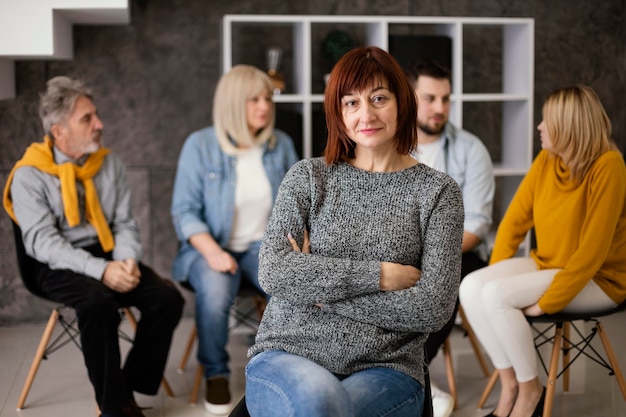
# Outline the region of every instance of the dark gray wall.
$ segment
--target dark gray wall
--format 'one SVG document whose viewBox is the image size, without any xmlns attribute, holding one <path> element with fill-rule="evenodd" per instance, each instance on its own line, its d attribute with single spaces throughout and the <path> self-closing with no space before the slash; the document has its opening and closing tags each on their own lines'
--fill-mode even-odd
<svg viewBox="0 0 626 417">
<path fill-rule="evenodd" d="M 593 2 L 581 0 L 432 0 L 427 2 L 411 0 L 318 0 L 314 2 L 277 2 L 273 0 L 132 0 L 131 5 L 131 23 L 127 26 L 76 26 L 74 30 L 74 59 L 70 61 L 22 61 L 16 63 L 17 94 L 15 99 L 0 101 L 0 183 L 4 184 L 11 167 L 31 142 L 41 139 L 43 133 L 37 115 L 38 92 L 43 91 L 47 78 L 63 74 L 84 79 L 95 88 L 96 102 L 105 125 L 106 145 L 116 151 L 126 162 L 133 190 L 133 206 L 140 224 L 147 262 L 163 275 L 168 275 L 177 244 L 169 216 L 170 198 L 178 153 L 185 137 L 192 131 L 211 123 L 212 94 L 220 73 L 220 51 L 221 19 L 224 14 L 307 14 L 445 16 L 531 17 L 535 19 L 535 124 L 539 123 L 542 100 L 554 88 L 571 83 L 588 83 L 598 92 L 613 123 L 614 136 L 623 152 L 626 148 L 626 108 L 623 104 L 626 93 L 626 8 L 624 0 Z M 32 297 L 23 287 L 17 272 L 10 219 L 3 211 L 0 215 L 0 325 L 41 320 L 49 314 L 49 304 Z M 482 63 L 497 62 L 498 48 L 492 40 L 476 38 L 476 48 L 467 48 L 481 54 L 465 58 Z M 488 85 L 495 82 L 491 74 L 478 71 L 465 78 L 464 84 Z M 490 125 L 491 112 L 480 110 L 468 116 L 467 126 Z M 497 143 L 489 148 L 497 160 Z M 251 44 L 251 51 L 259 48 Z"/>
</svg>

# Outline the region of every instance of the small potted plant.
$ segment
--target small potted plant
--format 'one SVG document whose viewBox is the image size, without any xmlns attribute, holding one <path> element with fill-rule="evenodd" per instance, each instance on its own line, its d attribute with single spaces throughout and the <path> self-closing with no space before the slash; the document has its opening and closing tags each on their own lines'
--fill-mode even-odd
<svg viewBox="0 0 626 417">
<path fill-rule="evenodd" d="M 344 30 L 335 29 L 329 32 L 328 33 L 322 43 L 322 48 L 323 56 L 334 66 L 341 57 L 347 52 L 355 47 L 356 45 L 350 33 Z M 324 76 L 325 83 L 327 81 L 329 74 L 327 72 Z"/>
</svg>

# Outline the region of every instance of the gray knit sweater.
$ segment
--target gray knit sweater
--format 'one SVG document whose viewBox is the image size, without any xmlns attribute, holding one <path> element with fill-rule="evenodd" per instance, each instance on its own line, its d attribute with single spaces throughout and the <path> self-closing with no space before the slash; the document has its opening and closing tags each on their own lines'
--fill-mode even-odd
<svg viewBox="0 0 626 417">
<path fill-rule="evenodd" d="M 327 166 L 322 158 L 301 161 L 292 167 L 282 182 L 260 251 L 259 282 L 271 298 L 263 317 L 254 345 L 249 350 L 250 357 L 265 350 L 282 350 L 308 358 L 337 374 L 346 375 L 371 367 L 387 367 L 401 371 L 424 383 L 423 366 L 423 344 L 428 333 L 440 329 L 450 317 L 456 301 L 460 277 L 463 206 L 459 186 L 448 176 L 422 164 L 397 172 L 368 172 L 343 163 Z M 412 265 L 422 270 L 422 277 L 414 287 L 400 291 L 384 292 L 379 289 L 381 261 Z M 309 230 L 311 254 L 294 252 L 286 238 L 289 232 L 302 244 L 304 228 Z"/>
</svg>

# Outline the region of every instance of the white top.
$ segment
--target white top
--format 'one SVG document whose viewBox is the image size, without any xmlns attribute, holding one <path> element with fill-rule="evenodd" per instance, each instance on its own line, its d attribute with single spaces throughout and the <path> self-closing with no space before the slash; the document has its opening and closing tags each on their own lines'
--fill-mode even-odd
<svg viewBox="0 0 626 417">
<path fill-rule="evenodd" d="M 439 153 L 441 149 L 441 138 L 436 140 L 436 141 L 424 144 L 418 144 L 417 151 L 412 154 L 419 162 L 424 164 L 432 168 L 436 168 L 435 166 L 435 162 Z"/>
<path fill-rule="evenodd" d="M 251 243 L 262 239 L 271 210 L 272 202 L 272 190 L 262 163 L 263 149 L 259 147 L 238 153 L 236 159 L 236 176 L 237 180 L 235 194 L 235 202 L 233 224 L 230 238 L 226 248 L 235 252 L 245 252 Z"/>
</svg>

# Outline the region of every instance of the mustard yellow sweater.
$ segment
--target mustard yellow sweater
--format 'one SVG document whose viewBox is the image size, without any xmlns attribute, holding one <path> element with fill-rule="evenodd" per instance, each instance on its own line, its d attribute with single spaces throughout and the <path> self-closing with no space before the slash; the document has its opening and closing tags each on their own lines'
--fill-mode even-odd
<svg viewBox="0 0 626 417">
<path fill-rule="evenodd" d="M 549 314 L 563 310 L 592 278 L 610 298 L 619 304 L 626 299 L 626 168 L 620 152 L 610 151 L 600 156 L 592 166 L 581 184 L 569 180 L 569 170 L 560 158 L 542 149 L 520 185 L 499 226 L 490 263 L 513 257 L 530 228 L 534 227 L 538 246 L 530 252 L 540 269 L 561 268 L 548 289 L 538 302 L 541 309 Z"/>
</svg>

